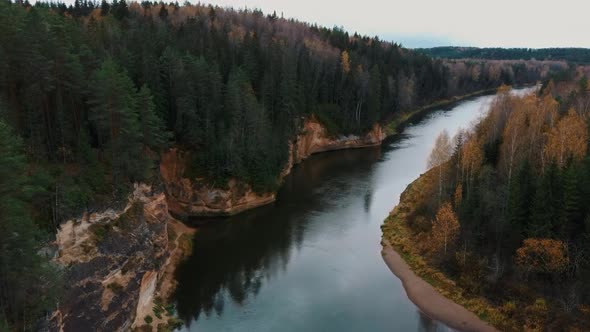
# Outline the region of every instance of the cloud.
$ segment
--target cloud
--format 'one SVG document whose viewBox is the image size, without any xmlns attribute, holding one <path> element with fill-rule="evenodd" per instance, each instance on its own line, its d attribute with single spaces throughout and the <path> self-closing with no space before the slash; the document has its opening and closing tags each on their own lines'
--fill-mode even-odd
<svg viewBox="0 0 590 332">
<path fill-rule="evenodd" d="M 286 17 L 330 27 L 342 26 L 349 31 L 372 36 L 376 35 L 385 40 L 401 42 L 407 47 L 425 47 L 447 45 L 477 46 L 484 47 L 590 47 L 590 37 L 586 36 L 590 28 L 590 20 L 586 17 L 590 9 L 590 3 L 586 0 L 562 0 L 558 2 L 546 0 L 496 0 L 492 1 L 470 0 L 371 0 L 353 1 L 331 0 L 203 0 L 202 3 L 239 8 L 261 9 L 266 13 L 278 12 Z M 63 0 L 68 4 L 75 0 Z"/>
<path fill-rule="evenodd" d="M 373 36 L 377 35 L 386 40 L 395 37 L 402 41 L 406 40 L 408 46 L 457 44 L 475 46 L 522 47 L 590 47 L 590 38 L 586 36 L 590 28 L 590 20 L 584 16 L 590 9 L 590 3 L 584 0 L 563 0 L 559 2 L 520 0 L 479 1 L 475 0 L 425 0 L 389 1 L 367 0 L 353 2 L 333 0 L 301 0 L 297 1 L 277 0 L 219 0 L 208 2 L 222 6 L 259 8 L 268 13 L 274 11 L 287 17 L 291 17 L 304 21 L 329 26 L 342 26 L 349 31 Z"/>
</svg>

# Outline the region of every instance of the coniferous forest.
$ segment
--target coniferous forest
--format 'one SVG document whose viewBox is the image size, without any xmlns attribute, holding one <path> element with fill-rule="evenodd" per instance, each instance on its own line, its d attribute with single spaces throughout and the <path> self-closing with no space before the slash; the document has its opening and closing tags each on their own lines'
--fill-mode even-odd
<svg viewBox="0 0 590 332">
<path fill-rule="evenodd" d="M 236 10 L 200 5 L 117 1 L 100 3 L 76 0 L 73 5 L 54 3 L 18 4 L 0 0 L 0 221 L 0 330 L 7 326 L 31 329 L 38 317 L 51 310 L 59 296 L 59 274 L 37 253 L 62 221 L 71 216 L 122 200 L 133 182 L 158 183 L 158 153 L 173 146 L 193 152 L 190 171 L 220 185 L 233 177 L 250 184 L 258 191 L 276 190 L 278 177 L 288 158 L 288 144 L 301 129 L 302 120 L 313 114 L 335 135 L 365 133 L 372 125 L 439 100 L 500 86 L 532 83 L 567 67 L 562 61 L 482 61 L 436 60 L 391 42 L 347 32 L 342 28 L 326 28 L 252 10 Z M 514 167 L 515 180 L 527 177 L 526 168 Z M 547 165 L 556 172 L 574 173 L 568 168 Z"/>
<path fill-rule="evenodd" d="M 488 48 L 466 47 L 450 47 L 445 46 L 419 49 L 416 50 L 428 55 L 437 58 L 460 59 L 464 59 L 468 58 L 473 59 L 516 60 L 529 60 L 533 59 L 542 60 L 562 60 L 574 63 L 582 64 L 586 64 L 590 63 L 590 50 L 586 48 L 544 48 L 540 49 L 520 48 Z"/>
</svg>

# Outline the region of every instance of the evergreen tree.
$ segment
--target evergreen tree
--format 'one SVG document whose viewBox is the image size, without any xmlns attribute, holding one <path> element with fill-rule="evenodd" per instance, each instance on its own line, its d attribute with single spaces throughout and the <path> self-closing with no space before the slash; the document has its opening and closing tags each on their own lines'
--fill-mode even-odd
<svg viewBox="0 0 590 332">
<path fill-rule="evenodd" d="M 26 161 L 22 151 L 22 146 L 20 141 L 4 122 L 0 121 L 0 276 L 0 327 L 5 320 L 10 324 L 19 324 L 18 329 L 27 330 L 33 328 L 34 319 L 46 310 L 52 309 L 55 302 L 55 294 L 58 290 L 55 285 L 57 274 L 37 252 L 39 248 L 38 239 L 41 234 L 31 218 L 31 208 L 28 203 L 32 194 L 39 189 L 36 184 L 30 182 L 30 177 L 25 173 L 26 167 Z"/>
<path fill-rule="evenodd" d="M 531 223 L 527 231 L 528 237 L 544 237 L 548 238 L 554 235 L 554 230 L 558 223 L 560 216 L 560 212 L 562 208 L 562 195 L 561 176 L 560 171 L 556 164 L 552 163 L 543 175 L 537 188 L 532 208 Z"/>
<path fill-rule="evenodd" d="M 164 4 L 163 3 L 160 7 L 158 16 L 164 21 L 166 21 L 168 17 L 169 13 L 168 10 Z"/>
<path fill-rule="evenodd" d="M 143 140 L 137 107 L 137 100 L 134 85 L 127 75 L 116 65 L 112 59 L 107 59 L 95 73 L 90 92 L 91 97 L 89 101 L 90 109 L 89 116 L 97 131 L 99 143 L 105 150 L 110 161 L 113 179 L 113 185 L 121 185 L 129 181 L 140 180 L 146 177 L 147 161 L 141 148 Z"/>
<path fill-rule="evenodd" d="M 568 238 L 574 236 L 577 231 L 583 231 L 584 227 L 583 221 L 581 192 L 579 183 L 580 175 L 579 168 L 575 165 L 571 165 L 563 171 L 563 206 L 562 206 L 560 222 L 557 228 L 559 236 Z"/>
<path fill-rule="evenodd" d="M 120 20 L 128 17 L 129 15 L 129 10 L 127 5 L 126 0 L 120 0 L 118 3 L 117 0 L 113 0 L 112 9 L 112 11 L 115 17 Z"/>
<path fill-rule="evenodd" d="M 372 66 L 370 73 L 370 78 L 368 90 L 368 120 L 369 124 L 376 122 L 380 118 L 381 108 L 382 93 L 381 92 L 381 81 L 380 70 L 377 64 Z"/>
<path fill-rule="evenodd" d="M 155 104 L 154 104 L 150 89 L 144 84 L 137 93 L 136 98 L 137 107 L 139 115 L 139 119 L 141 127 L 141 135 L 143 139 L 143 145 L 155 151 L 158 151 L 166 147 L 171 137 L 170 133 L 166 131 L 162 121 L 156 114 L 155 109 Z"/>
<path fill-rule="evenodd" d="M 101 16 L 105 16 L 109 14 L 111 7 L 109 3 L 105 0 L 102 0 L 101 3 L 101 7 L 100 5 L 101 11 Z"/>
<path fill-rule="evenodd" d="M 516 176 L 511 183 L 509 190 L 508 202 L 507 219 L 510 226 L 509 229 L 509 235 L 510 243 L 517 246 L 523 238 L 524 239 L 525 232 L 529 226 L 531 214 L 532 200 L 535 195 L 533 178 L 532 175 L 530 165 L 527 160 L 526 162 L 520 166 Z"/>
</svg>

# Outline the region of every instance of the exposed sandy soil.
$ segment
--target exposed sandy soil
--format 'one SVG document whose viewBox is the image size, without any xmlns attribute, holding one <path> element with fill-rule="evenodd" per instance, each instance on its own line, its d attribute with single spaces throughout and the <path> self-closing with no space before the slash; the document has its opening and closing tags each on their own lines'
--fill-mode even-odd
<svg viewBox="0 0 590 332">
<path fill-rule="evenodd" d="M 159 295 L 165 300 L 169 298 L 176 287 L 176 281 L 174 275 L 174 273 L 179 262 L 185 257 L 191 253 L 189 252 L 185 252 L 185 248 L 182 247 L 180 241 L 182 236 L 186 234 L 192 235 L 198 230 L 188 226 L 183 223 L 173 219 L 168 222 L 168 227 L 174 230 L 176 237 L 173 245 L 174 249 L 172 250 L 168 259 L 164 264 L 163 273 L 160 280 L 160 284 L 158 290 Z"/>
<path fill-rule="evenodd" d="M 401 280 L 408 297 L 424 314 L 433 319 L 441 322 L 452 328 L 462 331 L 485 331 L 497 331 L 497 330 L 463 307 L 446 298 L 439 293 L 429 284 L 414 273 L 403 259 L 390 245 L 386 240 L 383 244 L 382 256 L 386 264 L 395 275 Z"/>
<path fill-rule="evenodd" d="M 160 171 L 165 188 L 168 207 L 175 217 L 185 218 L 191 216 L 230 216 L 257 207 L 269 204 L 275 201 L 277 195 L 273 192 L 261 193 L 255 192 L 251 186 L 235 179 L 230 179 L 227 184 L 222 186 L 211 184 L 204 178 L 190 177 L 187 171 L 190 161 L 190 153 L 173 148 L 161 155 Z M 351 135 L 335 137 L 331 137 L 326 128 L 313 116 L 305 121 L 302 131 L 290 145 L 289 161 L 281 173 L 279 181 L 289 174 L 293 166 L 314 154 L 327 151 L 374 146 L 380 144 L 386 136 L 380 125 L 375 124 L 370 132 L 362 136 Z"/>
</svg>

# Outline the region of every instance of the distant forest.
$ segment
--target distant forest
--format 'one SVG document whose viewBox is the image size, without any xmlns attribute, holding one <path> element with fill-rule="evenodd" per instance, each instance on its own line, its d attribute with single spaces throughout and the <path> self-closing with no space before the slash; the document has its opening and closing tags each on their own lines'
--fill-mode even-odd
<svg viewBox="0 0 590 332">
<path fill-rule="evenodd" d="M 452 59 L 483 59 L 506 60 L 560 60 L 582 64 L 590 64 L 590 49 L 586 48 L 543 48 L 539 49 L 525 48 L 487 48 L 465 47 L 460 47 L 444 46 L 446 47 L 422 48 L 414 50 L 435 58 Z"/>
<path fill-rule="evenodd" d="M 192 152 L 191 173 L 222 186 L 230 177 L 244 181 L 258 191 L 275 190 L 279 174 L 288 159 L 288 144 L 299 132 L 304 118 L 313 114 L 335 135 L 365 132 L 374 123 L 441 99 L 508 84 L 532 83 L 566 67 L 563 62 L 520 61 L 502 62 L 442 61 L 376 38 L 349 34 L 341 28 L 326 28 L 265 14 L 257 10 L 236 10 L 200 5 L 118 1 L 97 3 L 77 0 L 70 6 L 60 3 L 17 4 L 0 0 L 0 230 L 0 325 L 30 329 L 41 314 L 53 308 L 58 274 L 36 253 L 64 218 L 123 199 L 133 181 L 158 183 L 157 161 L 162 150 L 175 146 Z"/>
</svg>

